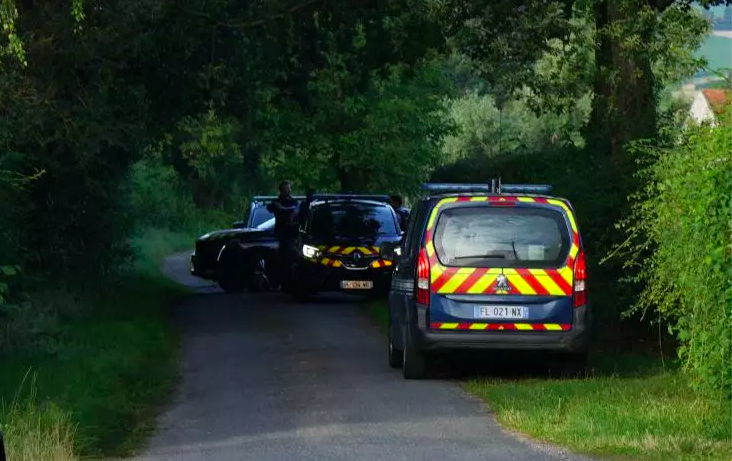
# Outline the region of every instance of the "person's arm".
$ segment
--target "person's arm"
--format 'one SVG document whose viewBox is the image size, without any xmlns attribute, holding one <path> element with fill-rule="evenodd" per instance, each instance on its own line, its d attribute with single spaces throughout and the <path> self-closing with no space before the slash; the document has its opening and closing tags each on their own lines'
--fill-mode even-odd
<svg viewBox="0 0 732 461">
<path fill-rule="evenodd" d="M 269 212 L 274 214 L 275 213 L 282 210 L 282 206 L 280 202 L 277 200 L 275 200 L 268 204 L 266 208 Z"/>
</svg>

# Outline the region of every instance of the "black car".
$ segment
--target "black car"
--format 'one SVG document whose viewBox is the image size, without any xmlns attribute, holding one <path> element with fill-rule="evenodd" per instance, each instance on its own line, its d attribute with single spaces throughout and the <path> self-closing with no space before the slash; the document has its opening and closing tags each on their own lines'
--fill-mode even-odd
<svg viewBox="0 0 732 461">
<path fill-rule="evenodd" d="M 571 204 L 565 199 L 548 195 L 552 187 L 540 185 L 500 185 L 500 181 L 494 181 L 489 185 L 459 184 L 424 185 L 427 193 L 413 208 L 409 227 L 401 244 L 382 245 L 381 258 L 394 260 L 396 265 L 389 295 L 389 333 L 388 350 L 389 364 L 395 368 L 402 367 L 405 379 L 422 377 L 432 352 L 438 350 L 473 349 L 549 352 L 557 358 L 561 369 L 575 373 L 583 371 L 590 339 L 589 330 L 591 310 L 588 301 L 585 251 Z"/>
<path fill-rule="evenodd" d="M 195 243 L 195 249 L 191 256 L 191 273 L 196 276 L 217 282 L 222 289 L 229 292 L 238 292 L 246 289 L 257 291 L 275 288 L 276 283 L 272 276 L 275 265 L 275 257 L 278 245 L 274 235 L 274 217 L 266 208 L 267 204 L 277 197 L 271 196 L 255 196 L 251 203 L 247 220 L 236 222 L 231 229 L 212 231 L 198 238 Z M 296 196 L 295 199 L 299 201 L 305 198 Z"/>
<path fill-rule="evenodd" d="M 341 291 L 351 293 L 375 295 L 386 293 L 390 285 L 393 266 L 393 262 L 379 257 L 380 246 L 387 242 L 398 242 L 403 232 L 399 225 L 399 218 L 393 208 L 387 204 L 389 196 L 345 195 L 319 196 L 310 204 L 301 234 L 300 249 L 302 257 L 294 270 L 295 289 L 297 297 L 306 297 L 319 292 Z"/>
</svg>

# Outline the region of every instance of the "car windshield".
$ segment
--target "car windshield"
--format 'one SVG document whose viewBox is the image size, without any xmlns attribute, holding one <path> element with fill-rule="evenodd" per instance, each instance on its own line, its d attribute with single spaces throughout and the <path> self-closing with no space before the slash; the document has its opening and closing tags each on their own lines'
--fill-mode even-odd
<svg viewBox="0 0 732 461">
<path fill-rule="evenodd" d="M 273 228 L 275 224 L 275 218 L 272 218 L 256 226 L 255 228 L 259 230 L 265 230 Z"/>
<path fill-rule="evenodd" d="M 463 267 L 524 267 L 528 268 L 557 267 L 562 265 L 569 250 L 569 232 L 563 215 L 557 211 L 534 208 L 506 208 L 500 209 L 482 206 L 473 206 L 448 209 L 441 213 L 436 228 L 434 243 L 438 257 L 444 265 Z"/>
<path fill-rule="evenodd" d="M 249 227 L 256 228 L 274 218 L 273 214 L 267 210 L 265 204 L 260 206 L 256 206 L 252 211 L 250 219 Z"/>
<path fill-rule="evenodd" d="M 310 234 L 317 238 L 359 238 L 390 234 L 397 234 L 397 225 L 391 210 L 387 205 L 363 203 L 359 202 L 337 202 L 318 205 L 313 207 L 310 223 Z"/>
</svg>

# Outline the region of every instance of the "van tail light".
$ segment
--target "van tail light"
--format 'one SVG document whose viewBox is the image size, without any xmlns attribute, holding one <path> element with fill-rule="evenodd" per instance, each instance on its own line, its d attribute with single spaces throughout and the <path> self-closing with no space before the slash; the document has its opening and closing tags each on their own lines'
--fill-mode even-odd
<svg viewBox="0 0 732 461">
<path fill-rule="evenodd" d="M 587 302 L 586 280 L 587 276 L 586 264 L 586 260 L 584 251 L 580 251 L 575 261 L 574 274 L 574 307 L 577 308 L 585 306 Z"/>
<path fill-rule="evenodd" d="M 418 303 L 425 305 L 429 305 L 430 301 L 430 262 L 424 247 L 420 251 L 416 271 L 416 299 Z"/>
</svg>

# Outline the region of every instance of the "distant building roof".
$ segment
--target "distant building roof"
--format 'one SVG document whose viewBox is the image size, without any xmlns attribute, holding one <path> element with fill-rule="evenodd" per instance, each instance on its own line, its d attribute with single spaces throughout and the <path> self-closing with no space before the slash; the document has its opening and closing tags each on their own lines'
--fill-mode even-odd
<svg viewBox="0 0 732 461">
<path fill-rule="evenodd" d="M 702 89 L 702 93 L 709 103 L 709 104 L 716 115 L 720 115 L 731 102 L 732 104 L 732 93 L 730 90 L 720 89 Z"/>
</svg>

